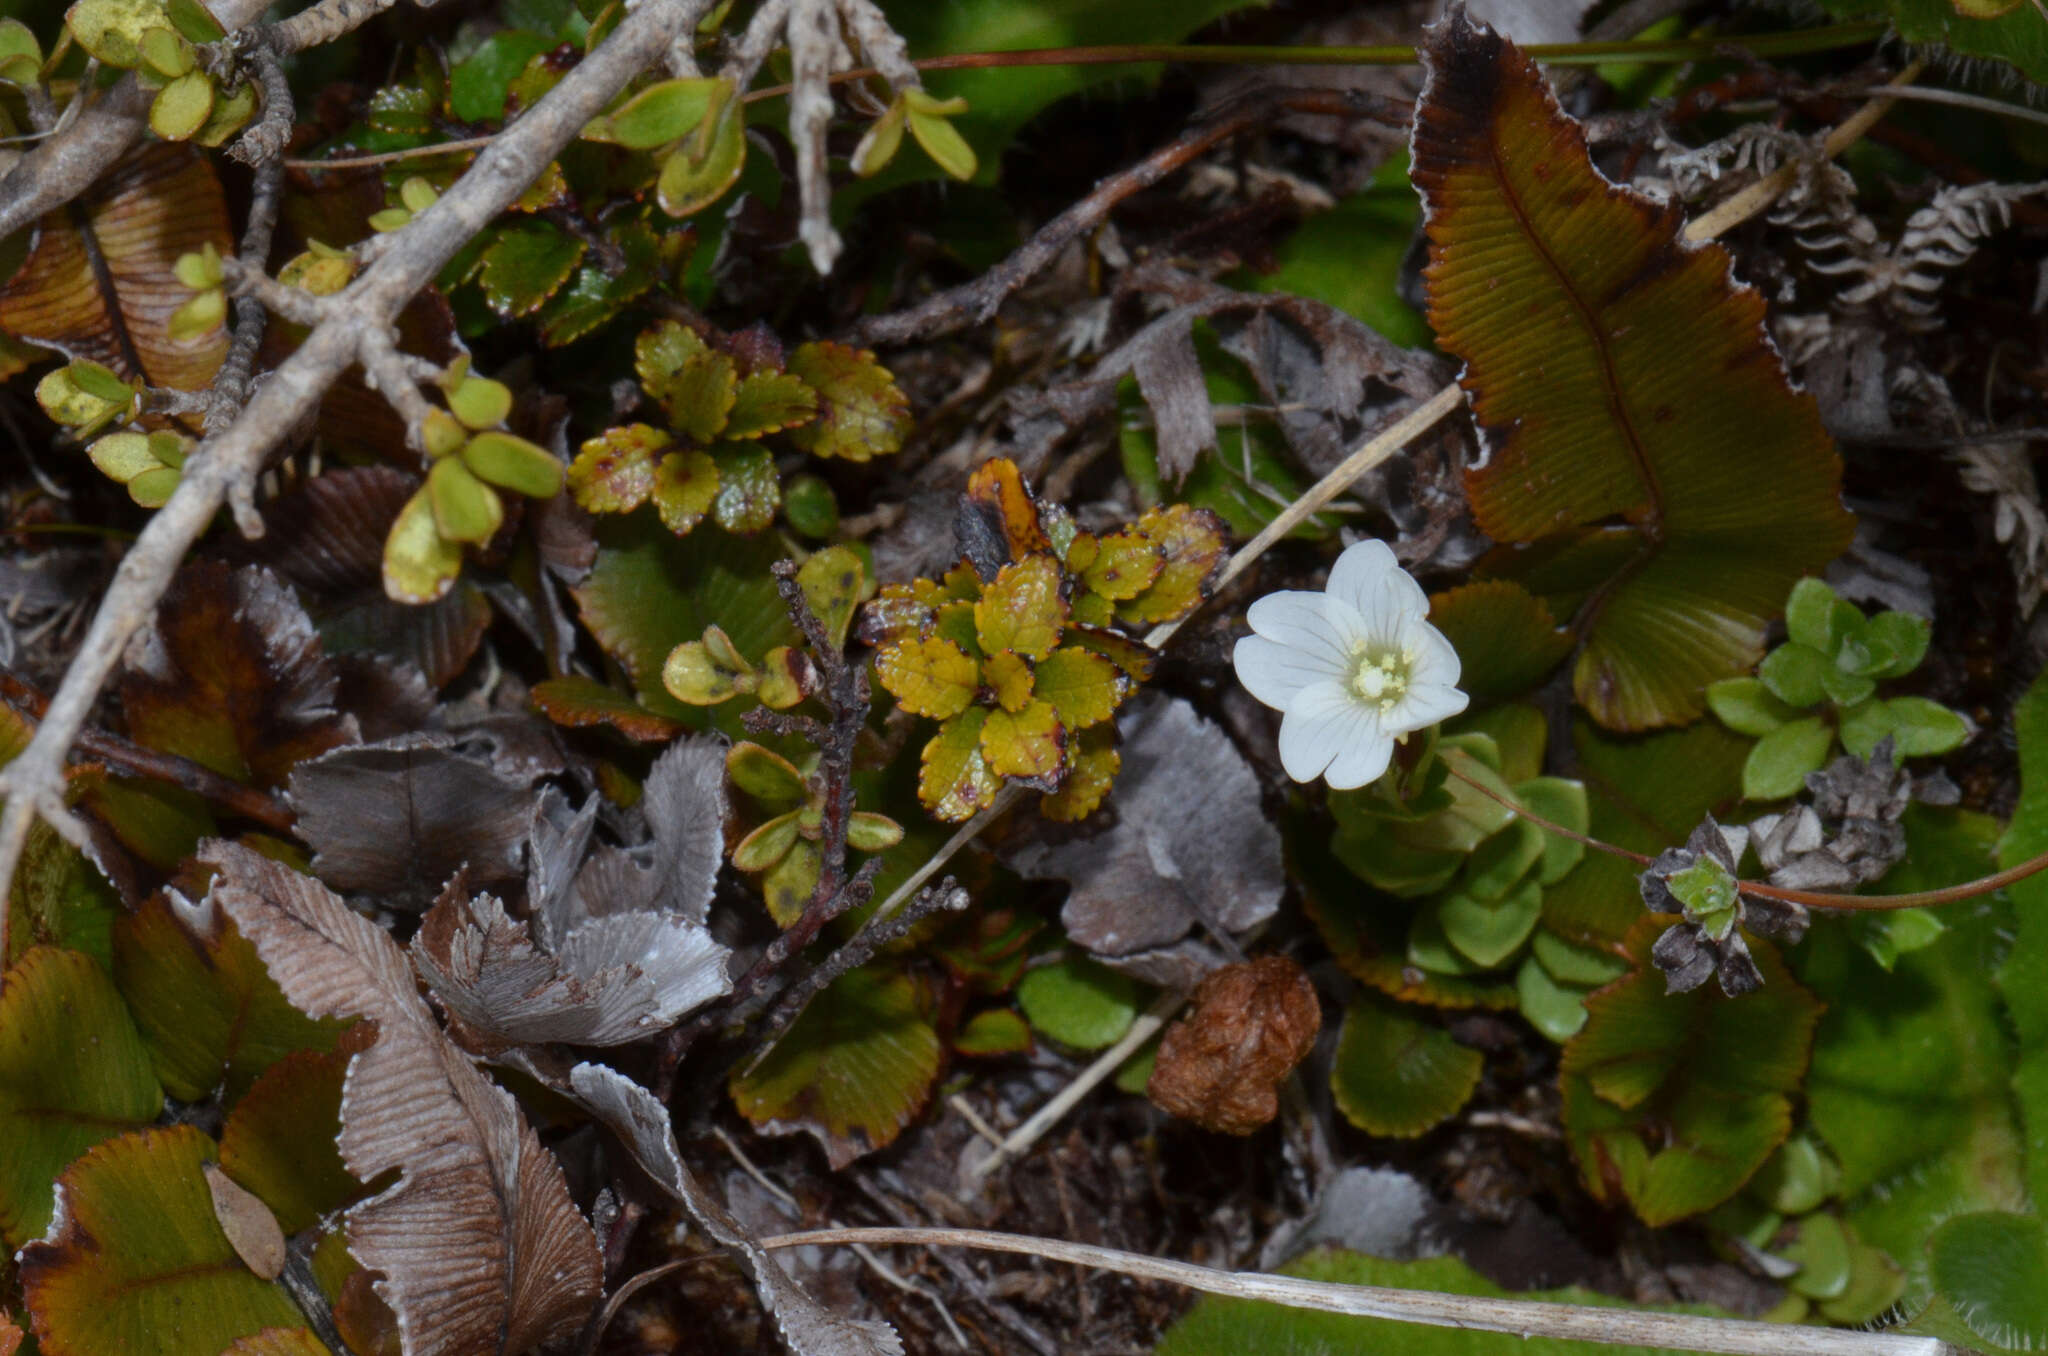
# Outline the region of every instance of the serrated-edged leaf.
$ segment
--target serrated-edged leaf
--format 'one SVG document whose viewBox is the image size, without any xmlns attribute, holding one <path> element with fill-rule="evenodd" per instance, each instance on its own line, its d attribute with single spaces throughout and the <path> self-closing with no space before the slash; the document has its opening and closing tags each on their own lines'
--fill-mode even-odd
<svg viewBox="0 0 2048 1356">
<path fill-rule="evenodd" d="M 969 707 L 940 726 L 939 733 L 927 742 L 921 755 L 919 799 L 936 818 L 949 821 L 965 820 L 993 801 L 1002 781 L 988 766 L 981 748 L 981 733 L 989 712 L 980 707 Z"/>
<path fill-rule="evenodd" d="M 1840 503 L 1840 464 L 1810 395 L 1793 391 L 1763 331 L 1763 299 L 1731 281 L 1725 251 L 1681 243 L 1679 216 L 1603 179 L 1588 161 L 1580 128 L 1562 113 L 1533 63 L 1500 37 L 1457 16 L 1436 27 L 1426 48 L 1431 75 L 1417 113 L 1413 176 L 1428 206 L 1430 318 L 1441 345 L 1465 361 L 1463 378 L 1490 450 L 1466 484 L 1481 529 L 1499 541 L 1606 542 L 1573 629 L 1587 638 L 1574 672 L 1577 696 L 1603 725 L 1632 731 L 1685 722 L 1700 714 L 1705 684 L 1745 669 L 1760 655 L 1764 629 L 1796 578 L 1820 567 L 1846 544 L 1853 522 Z M 1614 537 L 1592 526 L 1620 516 L 1630 523 Z"/>
<path fill-rule="evenodd" d="M 493 241 L 481 255 L 478 279 L 488 306 L 508 320 L 533 314 L 567 282 L 585 255 L 585 242 L 547 223 L 527 221 L 498 227 Z"/>
<path fill-rule="evenodd" d="M 737 366 L 732 356 L 715 350 L 694 354 L 678 365 L 663 384 L 658 397 L 675 431 L 703 445 L 718 438 L 737 399 Z"/>
<path fill-rule="evenodd" d="M 862 462 L 898 451 L 912 424 L 907 398 L 873 353 L 828 341 L 801 344 L 788 355 L 787 372 L 803 381 L 815 393 L 817 418 L 789 429 L 789 442 L 814 455 Z"/>
<path fill-rule="evenodd" d="M 760 532 L 771 524 L 781 504 L 781 489 L 772 454 L 757 444 L 734 444 L 721 447 L 713 456 L 719 478 L 711 512 L 721 526 L 731 533 L 748 534 Z"/>
<path fill-rule="evenodd" d="M 110 927 L 124 912 L 120 896 L 85 853 L 66 842 L 40 819 L 30 830 L 10 886 L 7 966 L 17 962 L 32 946 L 51 946 L 84 953 L 104 965 L 110 961 Z M 25 747 L 31 730 L 10 708 L 0 704 L 0 764 Z"/>
<path fill-rule="evenodd" d="M 1074 823 L 1093 813 L 1107 795 L 1121 767 L 1121 755 L 1115 744 L 1115 728 L 1103 723 L 1082 731 L 1071 750 L 1069 766 L 1059 790 L 1041 799 L 1040 810 L 1047 818 L 1062 823 Z"/>
<path fill-rule="evenodd" d="M 609 272 L 602 254 L 587 254 L 575 278 L 554 295 L 540 313 L 542 339 L 550 347 L 563 346 L 588 335 L 620 314 L 623 309 L 662 280 L 665 271 L 662 244 L 652 229 L 642 221 L 626 221 L 610 229 L 609 237 L 624 265 Z"/>
<path fill-rule="evenodd" d="M 682 538 L 647 517 L 601 523 L 598 558 L 585 582 L 573 590 L 583 622 L 631 675 L 641 702 L 652 710 L 700 728 L 707 717 L 669 695 L 662 685 L 662 668 L 677 644 L 701 641 L 706 625 L 720 625 L 741 653 L 754 656 L 797 640 L 768 569 L 783 554 L 780 544 L 768 538 L 735 538 L 706 524 Z"/>
<path fill-rule="evenodd" d="M 201 1101 L 218 1089 L 231 1107 L 265 1069 L 296 1050 L 332 1050 L 344 1024 L 310 1019 L 286 1000 L 247 941 L 229 923 L 214 917 L 209 932 L 197 933 L 178 918 L 160 893 L 117 923 L 113 937 L 113 971 L 160 1078 L 170 1094 L 188 1103 Z"/>
<path fill-rule="evenodd" d="M 2031 1350 L 2048 1344 L 2048 1228 L 2038 1215 L 2007 1212 L 1983 1212 L 1958 1216 L 1944 1224 L 1930 1240 L 1930 1272 L 1935 1285 L 1975 1334 L 2001 1347 Z"/>
<path fill-rule="evenodd" d="M 1650 960 L 1650 949 L 1671 919 L 1646 913 L 1623 940 L 1635 970 L 1587 999 L 1588 1023 L 1566 1046 L 1562 1064 L 1566 1131 L 1588 1189 L 1603 1199 L 1623 1198 L 1654 1227 L 1708 1209 L 1733 1195 L 1767 1160 L 1790 1129 L 1790 1100 L 1804 1076 L 1822 1004 L 1793 978 L 1769 943 L 1751 937 L 1748 944 L 1765 981 L 1762 989 L 1733 1000 L 1711 985 L 1682 994 L 1666 993 L 1665 977 Z"/>
<path fill-rule="evenodd" d="M 133 1132 L 101 1145 L 68 1167 L 57 1182 L 64 1199 L 63 1225 L 49 1238 L 31 1244 L 20 1252 L 21 1283 L 45 1351 L 55 1356 L 117 1351 L 142 1356 L 178 1356 L 221 1349 L 238 1338 L 268 1329 L 301 1326 L 302 1316 L 282 1287 L 256 1277 L 240 1262 L 217 1220 L 202 1168 L 216 1157 L 213 1142 L 194 1126 Z"/>
<path fill-rule="evenodd" d="M 1907 43 L 1937 45 L 1953 57 L 1977 58 L 2008 65 L 2037 85 L 2048 84 L 2048 20 L 2028 3 L 2006 4 L 1996 0 L 1822 0 L 1824 9 L 1841 18 L 1886 17 L 1899 35 Z"/>
<path fill-rule="evenodd" d="M 162 1109 L 162 1092 L 125 1004 L 102 968 L 79 952 L 36 946 L 6 973 L 4 989 L 0 989 L 0 1137 L 8 1147 L 0 1156 L 0 1234 L 12 1248 L 42 1234 L 52 1215 L 51 1184 L 62 1168 L 90 1148 L 128 1129 L 149 1125 Z"/>
<path fill-rule="evenodd" d="M 939 1070 L 940 1041 L 923 1013 L 913 980 L 890 968 L 870 965 L 847 973 L 814 999 L 756 1069 L 736 1073 L 729 1087 L 739 1111 L 760 1130 L 775 1134 L 810 1132 L 823 1147 L 834 1171 L 894 1141 L 925 1101 Z"/>
<path fill-rule="evenodd" d="M 117 686 L 132 738 L 150 747 L 191 758 L 230 778 L 279 786 L 296 763 L 358 737 L 355 719 L 335 709 L 338 675 L 310 621 L 291 590 L 265 568 L 238 569 L 202 559 L 180 568 L 149 626 L 128 647 Z"/>
<path fill-rule="evenodd" d="M 816 416 L 819 404 L 817 393 L 796 374 L 763 371 L 749 374 L 738 382 L 725 425 L 718 435 L 728 440 L 750 440 L 805 424 Z"/>
<path fill-rule="evenodd" d="M 672 440 L 668 432 L 637 423 L 608 429 L 583 443 L 567 472 L 567 483 L 579 506 L 596 513 L 623 513 L 637 507 L 654 491 L 656 461 Z"/>
<path fill-rule="evenodd" d="M 601 1263 L 594 1235 L 568 1196 L 560 1165 L 541 1145 L 508 1094 L 492 1086 L 447 1038 L 418 993 L 411 965 L 391 937 L 317 882 L 237 846 L 221 844 L 202 857 L 219 871 L 209 896 L 253 943 L 289 999 L 313 1016 L 362 1016 L 377 1022 L 377 1041 L 354 1057 L 342 1106 L 341 1156 L 352 1174 L 367 1182 L 395 1169 L 398 1181 L 346 1213 L 351 1249 L 364 1265 L 385 1272 L 380 1292 L 396 1312 L 408 1351 L 426 1353 L 526 1348 L 568 1333 L 583 1321 L 601 1288 Z"/>
<path fill-rule="evenodd" d="M 286 1234 L 297 1234 L 357 1197 L 363 1188 L 343 1163 L 337 1143 L 345 1069 L 364 1038 L 352 1032 L 344 1048 L 325 1052 L 297 1051 L 268 1068 L 237 1103 L 221 1129 L 220 1166 L 233 1180 L 262 1199 Z"/>
<path fill-rule="evenodd" d="M 1360 996 L 1347 1009 L 1331 1067 L 1331 1088 L 1338 1108 L 1349 1122 L 1370 1134 L 1407 1138 L 1420 1135 L 1457 1113 L 1475 1090 L 1483 1064 L 1479 1051 L 1457 1044 L 1447 1032 L 1406 1008 L 1375 997 Z"/>
<path fill-rule="evenodd" d="M 1009 650 L 1032 661 L 1047 657 L 1058 644 L 1070 608 L 1061 594 L 1061 571 L 1052 556 L 1041 552 L 1003 566 L 985 588 L 982 598 L 975 604 L 975 621 L 979 644 L 987 655 Z"/>
<path fill-rule="evenodd" d="M 1097 654 L 1070 645 L 1055 650 L 1035 665 L 1034 693 L 1052 706 L 1064 728 L 1075 732 L 1106 720 L 1114 711 L 1129 687 L 1128 680 L 1110 661 Z"/>
<path fill-rule="evenodd" d="M 1085 1052 L 1102 1049 L 1122 1038 L 1136 1018 L 1140 992 L 1135 980 L 1084 956 L 1072 956 L 1027 971 L 1017 987 L 1017 1001 L 1034 1029 L 1060 1043 Z"/>
<path fill-rule="evenodd" d="M 1031 701 L 1015 712 L 999 709 L 989 712 L 981 737 L 983 756 L 990 770 L 998 775 L 1028 779 L 1041 779 L 1054 777 L 1062 763 L 1067 735 L 1050 703 L 1041 699 Z"/>
<path fill-rule="evenodd" d="M 83 227 L 63 213 L 44 219 L 29 258 L 0 288 L 0 327 L 13 336 L 103 364 L 123 378 L 146 378 L 151 385 L 198 391 L 211 381 L 226 353 L 228 338 L 223 328 L 180 339 L 170 336 L 170 317 L 192 297 L 175 276 L 176 259 L 211 244 L 223 256 L 235 250 L 223 192 L 212 166 L 190 147 L 163 143 L 144 146 L 119 162 L 78 203 L 85 216 Z"/>
<path fill-rule="evenodd" d="M 913 713 L 944 720 L 962 713 L 973 701 L 979 680 L 979 669 L 974 659 L 951 642 L 937 637 L 910 638 L 882 648 L 875 657 L 875 673 L 880 684 L 897 698 L 898 704 Z"/>
<path fill-rule="evenodd" d="M 512 81 L 524 70 L 531 59 L 554 48 L 553 38 L 519 28 L 506 28 L 488 37 L 451 70 L 448 85 L 448 108 L 456 118 L 469 122 L 495 121 L 506 115 L 508 94 Z"/>
<path fill-rule="evenodd" d="M 1533 687 L 1571 651 L 1571 635 L 1557 626 L 1548 606 L 1518 583 L 1503 578 L 1472 582 L 1432 596 L 1429 620 L 1452 643 L 1460 659 L 1459 686 L 1478 699 L 1513 697 Z"/>
<path fill-rule="evenodd" d="M 557 725 L 572 728 L 607 726 L 630 739 L 641 742 L 665 742 L 683 731 L 682 724 L 647 709 L 627 694 L 588 677 L 573 675 L 535 683 L 530 695 L 532 707 Z"/>
</svg>

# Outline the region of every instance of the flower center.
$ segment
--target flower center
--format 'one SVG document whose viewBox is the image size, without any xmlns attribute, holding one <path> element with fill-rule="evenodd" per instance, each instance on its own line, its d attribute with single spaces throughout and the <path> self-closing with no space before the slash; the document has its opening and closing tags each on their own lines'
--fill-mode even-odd
<svg viewBox="0 0 2048 1356">
<path fill-rule="evenodd" d="M 1391 714 L 1407 693 L 1413 656 L 1405 651 L 1389 650 L 1376 653 L 1371 648 L 1361 647 L 1355 657 L 1350 682 L 1352 690 L 1365 703 L 1377 706 L 1383 715 Z"/>
</svg>

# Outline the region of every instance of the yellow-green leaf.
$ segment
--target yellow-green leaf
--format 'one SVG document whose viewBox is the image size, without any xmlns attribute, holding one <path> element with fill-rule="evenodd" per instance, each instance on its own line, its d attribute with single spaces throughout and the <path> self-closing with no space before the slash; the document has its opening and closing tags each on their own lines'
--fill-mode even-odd
<svg viewBox="0 0 2048 1356">
<path fill-rule="evenodd" d="M 506 432 L 491 430 L 475 434 L 462 449 L 462 461 L 477 477 L 532 498 L 548 498 L 560 491 L 564 480 L 564 467 L 554 456 L 536 444 Z"/>
<path fill-rule="evenodd" d="M 906 711 L 943 720 L 959 715 L 972 703 L 980 680 L 976 660 L 950 641 L 937 637 L 907 638 L 880 649 L 874 661 L 877 678 Z"/>
<path fill-rule="evenodd" d="M 998 709 L 989 713 L 982 732 L 982 752 L 990 770 L 1000 775 L 1028 779 L 1049 778 L 1059 770 L 1063 759 L 1066 735 L 1050 702 L 1036 699 L 1016 712 Z"/>
<path fill-rule="evenodd" d="M 593 513 L 619 513 L 629 511 L 645 501 L 654 490 L 656 454 L 672 442 L 669 433 L 639 423 L 608 429 L 602 434 L 584 442 L 568 470 L 566 479 L 577 504 Z"/>
<path fill-rule="evenodd" d="M 1043 552 L 1003 566 L 975 606 L 975 623 L 980 646 L 989 655 L 1008 650 L 1033 660 L 1042 659 L 1058 645 L 1068 614 L 1068 604 L 1060 593 L 1061 574 L 1056 560 Z"/>
<path fill-rule="evenodd" d="M 173 80 L 160 91 L 152 102 L 149 119 L 151 128 L 159 137 L 172 142 L 188 140 L 203 127 L 213 112 L 214 90 L 212 79 L 203 72 L 192 71 Z"/>
<path fill-rule="evenodd" d="M 663 524 L 678 535 L 685 535 L 700 522 L 716 502 L 721 482 L 718 466 L 710 455 L 701 451 L 691 450 L 664 455 L 654 469 L 652 496 Z"/>
<path fill-rule="evenodd" d="M 432 506 L 435 525 L 441 537 L 452 542 L 478 543 L 486 541 L 495 534 L 504 519 L 502 501 L 495 491 L 475 476 L 460 459 L 448 458 L 435 463 L 429 473 L 426 487 Z"/>
<path fill-rule="evenodd" d="M 387 596 L 401 603 L 425 603 L 437 601 L 451 590 L 461 570 L 462 556 L 459 544 L 444 539 L 437 528 L 431 500 L 424 486 L 407 501 L 387 533 L 382 562 L 382 581 Z"/>
<path fill-rule="evenodd" d="M 1107 658 L 1069 645 L 1054 651 L 1037 665 L 1035 694 L 1052 704 L 1062 725 L 1071 730 L 1079 730 L 1108 719 L 1128 689 L 1128 680 Z"/>
<path fill-rule="evenodd" d="M 789 355 L 788 370 L 816 392 L 817 418 L 788 430 L 789 441 L 811 454 L 860 462 L 897 452 L 912 425 L 907 398 L 872 352 L 826 341 L 802 343 Z"/>
<path fill-rule="evenodd" d="M 988 767 L 981 749 L 981 733 L 988 714 L 984 708 L 970 707 L 942 725 L 938 734 L 926 744 L 921 757 L 919 798 L 936 817 L 948 821 L 965 820 L 992 802 L 1002 782 Z"/>
<path fill-rule="evenodd" d="M 736 182 L 745 164 L 746 148 L 743 113 L 735 107 L 727 109 L 717 120 L 708 149 L 702 155 L 694 152 L 695 137 L 679 145 L 664 161 L 656 182 L 656 198 L 664 210 L 678 219 L 691 216 L 714 203 Z"/>
</svg>

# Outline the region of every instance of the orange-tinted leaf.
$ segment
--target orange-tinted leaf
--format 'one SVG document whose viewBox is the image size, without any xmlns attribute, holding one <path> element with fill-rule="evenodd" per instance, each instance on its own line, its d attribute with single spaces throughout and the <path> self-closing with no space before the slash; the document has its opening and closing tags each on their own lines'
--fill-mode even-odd
<svg viewBox="0 0 2048 1356">
<path fill-rule="evenodd" d="M 146 746 L 191 758 L 231 778 L 273 786 L 281 784 L 297 762 L 356 739 L 355 720 L 334 710 L 337 677 L 307 616 L 290 591 L 266 570 L 250 566 L 237 571 L 215 561 L 194 561 L 181 569 L 164 597 L 153 622 L 129 647 L 118 685 L 131 736 Z"/>
<path fill-rule="evenodd" d="M 149 1056 L 118 993 L 98 964 L 77 952 L 37 946 L 7 973 L 0 994 L 0 1171 L 0 1235 L 13 1247 L 41 1234 L 50 1221 L 53 1204 L 51 1184 L 60 1170 L 83 1152 L 127 1129 L 150 1124 L 162 1109 L 162 1091 L 150 1069 Z"/>
<path fill-rule="evenodd" d="M 1571 635 L 1557 627 L 1547 605 L 1513 580 L 1493 579 L 1473 582 L 1432 596 L 1429 620 L 1452 644 L 1461 659 L 1459 686 L 1478 699 L 1511 697 L 1530 689 L 1570 652 Z"/>
<path fill-rule="evenodd" d="M 1164 556 L 1147 535 L 1135 530 L 1125 530 L 1102 537 L 1095 544 L 1093 557 L 1081 572 L 1082 582 L 1087 589 L 1113 601 L 1132 599 L 1154 583 L 1164 565 Z"/>
<path fill-rule="evenodd" d="M 1607 182 L 1589 162 L 1580 128 L 1563 113 L 1532 62 L 1496 35 L 1454 16 L 1436 29 L 1426 50 L 1432 75 L 1417 113 L 1413 176 L 1428 206 L 1430 320 L 1442 346 L 1465 361 L 1463 378 L 1489 446 L 1488 461 L 1468 473 L 1467 488 L 1480 529 L 1501 542 L 1544 541 L 1542 570 L 1516 570 L 1532 590 L 1573 611 L 1586 642 L 1574 671 L 1577 697 L 1609 728 L 1636 730 L 1689 721 L 1702 713 L 1705 684 L 1749 667 L 1793 580 L 1820 567 L 1847 544 L 1853 522 L 1840 503 L 1840 464 L 1810 395 L 1793 391 L 1764 331 L 1762 297 L 1732 282 L 1725 251 L 1681 242 L 1679 214 Z"/>
<path fill-rule="evenodd" d="M 907 398 L 873 353 L 826 341 L 801 344 L 789 355 L 788 370 L 816 392 L 817 419 L 791 428 L 788 440 L 814 455 L 862 462 L 898 451 L 912 424 Z"/>
<path fill-rule="evenodd" d="M 814 999 L 756 1070 L 735 1074 L 730 1089 L 740 1112 L 764 1132 L 782 1134 L 808 1131 L 820 1141 L 834 1170 L 893 1141 L 923 1104 L 938 1073 L 940 1045 L 936 1032 L 922 1013 L 915 984 L 903 974 L 872 966 L 851 971 Z"/>
<path fill-rule="evenodd" d="M 326 1345 L 309 1330 L 304 1328 L 267 1328 L 257 1333 L 241 1338 L 222 1351 L 221 1356 L 331 1356 Z"/>
<path fill-rule="evenodd" d="M 478 279 L 488 305 L 500 315 L 509 319 L 530 315 L 548 301 L 572 277 L 586 250 L 584 242 L 546 222 L 526 222 L 500 228 L 493 243 L 483 252 Z"/>
<path fill-rule="evenodd" d="M 1117 616 L 1126 622 L 1148 625 L 1183 619 L 1207 598 L 1210 580 L 1223 563 L 1226 553 L 1227 527 L 1212 511 L 1178 503 L 1147 511 L 1132 528 L 1154 544 L 1164 564 L 1143 593 L 1117 607 Z"/>
<path fill-rule="evenodd" d="M 1105 723 L 1082 731 L 1071 745 L 1071 761 L 1060 790 L 1041 799 L 1041 811 L 1047 818 L 1060 822 L 1076 822 L 1090 814 L 1099 806 L 1113 784 L 1121 765 L 1121 755 L 1115 743 L 1115 725 Z"/>
<path fill-rule="evenodd" d="M 263 1071 L 293 1051 L 333 1049 L 343 1024 L 313 1021 L 285 1000 L 249 943 L 228 922 L 212 914 L 210 934 L 199 936 L 179 921 L 160 892 L 115 925 L 113 940 L 114 973 L 164 1086 L 179 1100 L 198 1102 L 220 1089 L 231 1106 Z"/>
<path fill-rule="evenodd" d="M 31 256 L 0 291 L 0 329 L 80 358 L 95 360 L 125 377 L 145 377 L 153 385 L 196 391 L 210 382 L 226 353 L 227 335 L 222 327 L 179 341 L 169 335 L 171 315 L 193 297 L 173 273 L 177 258 L 212 244 L 223 256 L 235 250 L 223 194 L 211 165 L 188 147 L 155 143 L 125 158 L 84 200 L 84 224 L 65 211 L 44 217 Z M 94 251 L 105 266 L 106 288 L 94 266 Z"/>
<path fill-rule="evenodd" d="M 62 1227 L 52 1239 L 30 1243 L 20 1254 L 21 1279 L 42 1351 L 50 1356 L 88 1356 L 116 1351 L 128 1356 L 176 1356 L 221 1349 L 238 1338 L 270 1328 L 298 1326 L 302 1316 L 283 1289 L 252 1274 L 237 1257 L 216 1219 L 202 1167 L 214 1158 L 214 1143 L 192 1125 L 131 1133 L 93 1149 L 64 1171 L 58 1182 L 65 1204 Z"/>
<path fill-rule="evenodd" d="M 1041 524 L 1036 503 L 1024 484 L 1016 464 L 1008 458 L 992 458 L 971 474 L 964 496 L 966 512 L 961 516 L 964 524 L 971 518 L 975 533 L 964 543 L 969 557 L 984 578 L 992 577 L 1001 564 L 1052 548 Z M 980 538 L 987 538 L 987 545 L 978 549 Z"/>
<path fill-rule="evenodd" d="M 576 502 L 588 511 L 599 513 L 623 513 L 639 506 L 654 491 L 656 458 L 672 441 L 668 434 L 643 423 L 612 428 L 584 442 L 567 473 L 567 483 Z"/>
<path fill-rule="evenodd" d="M 536 683 L 530 695 L 534 708 L 558 725 L 573 728 L 609 726 L 628 738 L 643 742 L 664 742 L 682 732 L 683 725 L 642 706 L 630 696 L 596 680 L 578 675 Z"/>
<path fill-rule="evenodd" d="M 1285 956 L 1271 955 L 1221 968 L 1204 978 L 1192 993 L 1189 1010 L 1165 1030 L 1146 1092 L 1158 1107 L 1215 1132 L 1245 1135 L 1272 1121 L 1278 1110 L 1278 1087 L 1312 1048 L 1321 1027 L 1321 1009 L 1315 988 L 1298 964 Z"/>
</svg>

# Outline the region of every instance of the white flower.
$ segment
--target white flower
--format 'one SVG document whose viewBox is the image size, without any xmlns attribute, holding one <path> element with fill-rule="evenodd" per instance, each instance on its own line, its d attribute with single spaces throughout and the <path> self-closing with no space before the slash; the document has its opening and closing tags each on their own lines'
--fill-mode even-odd
<svg viewBox="0 0 2048 1356">
<path fill-rule="evenodd" d="M 1333 789 L 1351 789 L 1374 781 L 1387 769 L 1396 740 L 1465 710 L 1469 698 L 1457 688 L 1460 659 L 1443 635 L 1427 623 L 1428 599 L 1382 541 L 1366 540 L 1346 548 L 1332 569 L 1325 592 L 1282 591 L 1257 600 L 1247 614 L 1255 634 L 1237 642 L 1233 658 L 1238 678 L 1256 699 L 1283 712 L 1278 748 L 1284 768 L 1298 782 L 1324 777 Z"/>
</svg>

